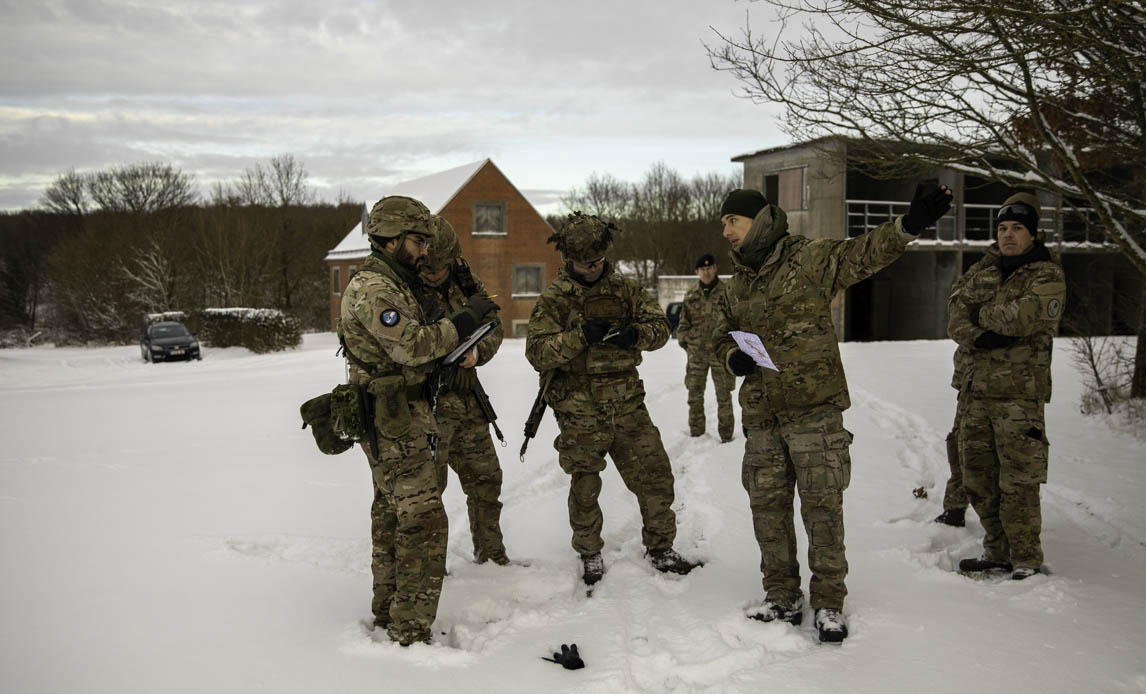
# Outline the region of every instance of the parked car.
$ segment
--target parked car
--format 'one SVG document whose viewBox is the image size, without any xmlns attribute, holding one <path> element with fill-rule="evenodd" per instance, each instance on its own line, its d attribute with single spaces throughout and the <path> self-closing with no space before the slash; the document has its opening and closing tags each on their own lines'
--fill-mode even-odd
<svg viewBox="0 0 1146 694">
<path fill-rule="evenodd" d="M 142 358 L 146 361 L 154 362 L 184 359 L 201 359 L 201 352 L 199 342 L 181 323 L 172 321 L 166 321 L 149 324 L 145 329 L 140 343 Z"/>
<path fill-rule="evenodd" d="M 671 335 L 675 337 L 677 328 L 680 320 L 681 312 L 683 306 L 683 302 L 678 301 L 674 302 L 671 302 L 667 305 L 665 313 L 670 327 Z"/>
</svg>

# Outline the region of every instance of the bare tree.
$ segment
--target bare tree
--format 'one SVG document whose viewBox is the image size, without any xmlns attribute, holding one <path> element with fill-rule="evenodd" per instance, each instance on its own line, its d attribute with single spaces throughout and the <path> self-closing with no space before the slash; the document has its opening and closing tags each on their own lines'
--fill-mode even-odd
<svg viewBox="0 0 1146 694">
<path fill-rule="evenodd" d="M 128 296 L 145 312 L 164 312 L 176 309 L 176 276 L 174 264 L 167 256 L 160 244 L 154 236 L 150 236 L 145 244 L 132 250 L 131 262 L 121 262 L 120 271 L 130 288 Z"/>
<path fill-rule="evenodd" d="M 1107 235 L 1139 270 L 1146 274 L 1146 116 L 1146 5 L 1140 0 L 1087 3 L 1062 0 L 762 0 L 776 10 L 775 35 L 758 35 L 749 24 L 736 36 L 715 32 L 720 41 L 707 49 L 712 66 L 738 78 L 746 98 L 783 107 L 785 131 L 800 142 L 836 134 L 860 140 L 871 161 L 948 167 L 1013 186 L 1036 186 L 1093 209 Z M 1146 397 L 1146 300 L 1144 296 L 1139 329 L 1133 397 Z"/>
<path fill-rule="evenodd" d="M 247 205 L 260 205 L 268 207 L 282 207 L 311 204 L 315 199 L 315 193 L 307 184 L 309 175 L 302 163 L 291 154 L 287 153 L 272 157 L 267 167 L 256 163 L 254 168 L 247 168 L 226 197 L 236 199 Z"/>
<path fill-rule="evenodd" d="M 618 220 L 629 216 L 633 202 L 632 188 L 630 184 L 621 181 L 609 174 L 600 174 L 593 172 L 582 189 L 575 188 L 561 200 L 566 209 L 570 211 L 577 210 L 610 220 Z"/>
<path fill-rule="evenodd" d="M 87 191 L 91 198 L 102 210 L 107 212 L 144 213 L 192 205 L 198 200 L 193 177 L 167 164 L 153 162 L 118 167 L 92 175 L 87 180 Z"/>
<path fill-rule="evenodd" d="M 689 182 L 692 204 L 692 217 L 699 220 L 712 220 L 713 224 L 718 224 L 720 208 L 729 191 L 743 186 L 741 173 L 734 171 L 725 176 L 715 172 L 702 175 L 698 174 Z"/>
<path fill-rule="evenodd" d="M 60 174 L 46 190 L 41 200 L 41 206 L 50 211 L 60 214 L 81 216 L 88 212 L 87 181 L 85 176 L 77 173 L 73 168 Z"/>
</svg>

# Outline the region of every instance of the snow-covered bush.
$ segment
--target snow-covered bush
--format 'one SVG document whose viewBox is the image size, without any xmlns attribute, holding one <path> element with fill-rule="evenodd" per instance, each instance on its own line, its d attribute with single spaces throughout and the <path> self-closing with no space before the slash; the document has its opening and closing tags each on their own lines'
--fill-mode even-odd
<svg viewBox="0 0 1146 694">
<path fill-rule="evenodd" d="M 196 334 L 203 344 L 214 347 L 242 346 L 256 353 L 279 351 L 299 346 L 302 342 L 301 321 L 276 309 L 230 308 L 208 308 L 196 313 L 195 319 L 198 324 Z"/>
</svg>

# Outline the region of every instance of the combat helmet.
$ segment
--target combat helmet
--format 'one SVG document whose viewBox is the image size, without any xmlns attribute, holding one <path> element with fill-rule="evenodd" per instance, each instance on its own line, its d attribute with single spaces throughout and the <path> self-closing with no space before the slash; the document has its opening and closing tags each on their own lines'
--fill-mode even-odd
<svg viewBox="0 0 1146 694">
<path fill-rule="evenodd" d="M 593 215 L 585 215 L 578 210 L 567 216 L 564 227 L 550 236 L 546 242 L 553 243 L 566 261 L 587 262 L 603 257 L 612 244 L 614 235 L 620 231 L 618 227 Z"/>
<path fill-rule="evenodd" d="M 431 225 L 434 231 L 433 237 L 428 248 L 428 256 L 423 269 L 436 273 L 450 266 L 461 253 L 460 242 L 451 224 L 444 217 L 437 215 L 431 215 L 432 220 Z"/>
<path fill-rule="evenodd" d="M 405 233 L 419 233 L 432 238 L 433 230 L 430 212 L 423 203 L 410 197 L 396 195 L 383 197 L 373 206 L 367 223 L 366 232 L 372 239 L 382 242 L 398 237 Z"/>
</svg>

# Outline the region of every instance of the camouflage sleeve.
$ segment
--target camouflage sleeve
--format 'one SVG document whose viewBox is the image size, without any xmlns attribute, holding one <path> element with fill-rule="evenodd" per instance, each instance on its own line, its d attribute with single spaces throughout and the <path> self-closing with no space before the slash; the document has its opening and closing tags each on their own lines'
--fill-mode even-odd
<svg viewBox="0 0 1146 694">
<path fill-rule="evenodd" d="M 876 228 L 859 236 L 844 240 L 817 240 L 809 244 L 808 250 L 812 255 L 810 261 L 803 264 L 805 271 L 821 287 L 829 298 L 841 291 L 871 276 L 897 259 L 904 251 L 908 243 L 917 237 L 903 231 L 900 217 L 892 221 L 883 223 Z"/>
<path fill-rule="evenodd" d="M 985 332 L 982 328 L 975 326 L 970 317 L 970 310 L 958 292 L 951 294 L 947 305 L 948 315 L 948 336 L 959 345 L 964 347 L 973 348 L 976 339 Z"/>
<path fill-rule="evenodd" d="M 732 375 L 728 360 L 732 353 L 738 349 L 736 342 L 729 334 L 731 331 L 738 330 L 739 326 L 734 318 L 731 307 L 731 298 L 727 290 L 722 293 L 719 299 L 716 325 L 714 333 L 715 343 L 715 354 L 720 357 L 726 371 Z"/>
<path fill-rule="evenodd" d="M 547 371 L 566 364 L 580 354 L 587 345 L 580 326 L 580 321 L 571 316 L 568 308 L 563 309 L 550 287 L 539 298 L 534 307 L 529 320 L 525 354 L 528 361 L 537 371 Z"/>
<path fill-rule="evenodd" d="M 689 295 L 686 296 L 681 308 L 679 320 L 676 332 L 678 342 L 684 344 L 688 342 L 688 335 L 692 328 L 691 313 L 689 309 Z"/>
<path fill-rule="evenodd" d="M 634 297 L 633 324 L 638 333 L 636 348 L 646 351 L 652 351 L 663 347 L 666 343 L 670 333 L 670 329 L 664 313 L 659 304 L 648 291 L 638 285 Z"/>
<path fill-rule="evenodd" d="M 380 275 L 366 290 L 353 307 L 354 316 L 378 341 L 381 348 L 392 361 L 404 366 L 416 366 L 431 362 L 449 353 L 459 342 L 455 326 L 446 318 L 430 324 L 420 323 L 420 311 L 414 298 Z"/>
<path fill-rule="evenodd" d="M 1043 332 L 1056 333 L 1062 314 L 1066 291 L 1065 279 L 1060 267 L 1052 263 L 1044 263 L 1027 281 L 1022 296 L 1015 300 L 1002 303 L 990 303 L 983 307 L 979 315 L 979 323 L 982 328 L 1013 337 L 1023 337 Z"/>
<path fill-rule="evenodd" d="M 478 366 L 484 365 L 490 361 L 496 353 L 500 347 L 504 338 L 504 326 L 500 319 L 500 310 L 491 314 L 499 319 L 493 332 L 477 344 L 478 356 L 476 364 Z M 473 273 L 474 279 L 479 292 L 488 293 L 484 283 Z"/>
</svg>

